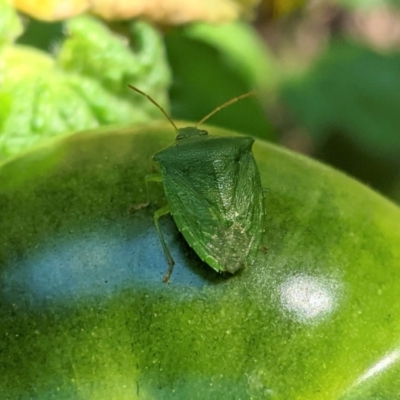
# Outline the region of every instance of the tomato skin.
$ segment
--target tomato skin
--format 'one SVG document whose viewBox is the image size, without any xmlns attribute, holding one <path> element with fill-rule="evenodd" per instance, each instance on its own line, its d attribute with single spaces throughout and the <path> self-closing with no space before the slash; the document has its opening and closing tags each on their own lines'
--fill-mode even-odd
<svg viewBox="0 0 400 400">
<path fill-rule="evenodd" d="M 114 398 L 187 398 L 189 392 L 196 398 L 343 399 L 369 399 L 394 396 L 400 391 L 399 368 L 394 360 L 379 374 L 367 374 L 389 355 L 396 355 L 400 320 L 400 305 L 397 300 L 400 281 L 400 211 L 396 206 L 359 183 L 319 163 L 268 144 L 256 142 L 253 148 L 263 187 L 267 188 L 263 243 L 265 250 L 258 252 L 254 265 L 227 278 L 204 266 L 179 233 L 171 218 L 162 222 L 166 240 L 172 247 L 176 263 L 173 278 L 168 286 L 161 282 L 166 263 L 153 224 L 152 209 L 146 209 L 130 214 L 129 207 L 145 197 L 143 178 L 151 168 L 151 155 L 171 142 L 174 133 L 167 123 L 117 129 L 113 128 L 86 132 L 52 142 L 0 166 L 0 229 L 3 239 L 0 244 L 0 397 L 6 399 L 26 398 L 41 399 L 60 398 L 107 399 Z M 160 206 L 166 200 L 160 190 L 153 200 Z"/>
</svg>

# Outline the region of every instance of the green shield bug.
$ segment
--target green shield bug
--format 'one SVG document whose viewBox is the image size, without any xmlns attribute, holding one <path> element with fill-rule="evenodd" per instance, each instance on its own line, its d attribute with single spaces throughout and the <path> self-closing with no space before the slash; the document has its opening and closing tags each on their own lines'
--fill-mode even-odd
<svg viewBox="0 0 400 400">
<path fill-rule="evenodd" d="M 176 131 L 175 142 L 167 148 L 156 153 L 152 158 L 160 166 L 160 173 L 146 176 L 146 186 L 148 194 L 148 181 L 162 182 L 168 204 L 154 212 L 154 220 L 161 243 L 169 265 L 163 281 L 168 282 L 173 268 L 174 262 L 163 236 L 158 220 L 162 215 L 171 214 L 179 230 L 200 258 L 216 271 L 234 273 L 246 265 L 251 264 L 260 246 L 265 212 L 264 196 L 258 169 L 252 153 L 253 138 L 246 136 L 221 137 L 208 135 L 207 131 L 198 129 L 199 125 L 221 109 L 253 93 L 249 93 L 236 97 L 216 108 L 199 122 L 195 127 L 178 128 L 163 108 L 148 95 L 135 87 L 128 85 L 131 89 L 148 98 L 165 115 Z"/>
</svg>

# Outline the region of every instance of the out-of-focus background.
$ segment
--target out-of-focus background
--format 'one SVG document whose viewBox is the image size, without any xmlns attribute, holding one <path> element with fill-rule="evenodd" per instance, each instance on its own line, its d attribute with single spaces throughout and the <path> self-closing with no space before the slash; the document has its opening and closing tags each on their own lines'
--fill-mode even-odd
<svg viewBox="0 0 400 400">
<path fill-rule="evenodd" d="M 210 1 L 160 0 L 131 2 L 127 0 L 94 2 L 79 0 L 37 2 L 0 0 L 0 160 L 6 160 L 53 136 L 109 124 L 127 124 L 163 118 L 151 103 L 125 88 L 127 83 L 134 84 L 151 95 L 170 112 L 173 118 L 198 121 L 215 107 L 234 97 L 254 89 L 259 97 L 244 100 L 218 113 L 207 122 L 277 143 L 325 162 L 359 179 L 395 201 L 400 202 L 400 5 L 396 0 L 295 1 L 219 0 Z"/>
</svg>

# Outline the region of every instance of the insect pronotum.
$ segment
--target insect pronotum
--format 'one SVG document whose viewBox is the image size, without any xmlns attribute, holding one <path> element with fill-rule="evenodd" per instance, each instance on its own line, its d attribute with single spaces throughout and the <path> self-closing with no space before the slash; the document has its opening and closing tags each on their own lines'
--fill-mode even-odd
<svg viewBox="0 0 400 400">
<path fill-rule="evenodd" d="M 265 211 L 263 191 L 258 169 L 252 153 L 253 138 L 246 136 L 235 136 L 221 137 L 208 135 L 206 131 L 197 127 L 218 111 L 254 93 L 250 92 L 234 98 L 216 108 L 202 119 L 193 127 L 178 128 L 166 111 L 150 96 L 133 86 L 128 85 L 131 89 L 148 98 L 164 115 L 176 131 L 175 143 L 156 153 L 152 158 L 160 166 L 160 173 L 149 175 L 145 178 L 147 193 L 149 199 L 148 182 L 162 182 L 168 204 L 154 212 L 154 222 L 169 266 L 163 280 L 169 282 L 174 263 L 159 225 L 159 218 L 167 214 L 171 214 L 178 228 L 188 243 L 202 260 L 218 272 L 228 272 L 233 274 L 241 268 L 252 263 L 261 241 Z"/>
</svg>

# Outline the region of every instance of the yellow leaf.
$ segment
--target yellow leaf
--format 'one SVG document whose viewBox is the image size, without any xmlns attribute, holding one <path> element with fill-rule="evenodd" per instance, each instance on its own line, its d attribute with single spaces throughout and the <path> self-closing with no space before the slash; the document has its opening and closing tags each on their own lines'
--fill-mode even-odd
<svg viewBox="0 0 400 400">
<path fill-rule="evenodd" d="M 121 19 L 142 18 L 164 24 L 181 24 L 196 21 L 204 21 L 217 23 L 231 21 L 243 16 L 247 17 L 252 15 L 254 8 L 258 5 L 260 0 L 137 0 L 46 0 L 42 1 L 32 0 L 13 0 L 16 8 L 38 19 L 51 20 L 58 20 L 68 18 L 84 12 L 89 11 L 108 20 Z"/>
<path fill-rule="evenodd" d="M 14 6 L 19 10 L 35 18 L 49 21 L 60 20 L 78 15 L 88 10 L 91 2 L 90 0 L 40 0 L 42 1 L 34 0 L 14 0 Z"/>
</svg>

